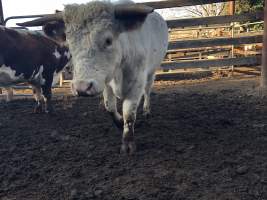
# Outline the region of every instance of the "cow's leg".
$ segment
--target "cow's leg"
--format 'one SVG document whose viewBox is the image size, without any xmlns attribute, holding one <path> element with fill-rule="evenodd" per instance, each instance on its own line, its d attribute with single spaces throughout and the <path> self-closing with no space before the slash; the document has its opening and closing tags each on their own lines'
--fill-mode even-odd
<svg viewBox="0 0 267 200">
<path fill-rule="evenodd" d="M 118 128 L 122 129 L 123 127 L 123 121 L 122 116 L 118 113 L 117 108 L 117 103 L 116 98 L 113 92 L 111 87 L 110 86 L 106 86 L 103 93 L 105 109 L 109 112 L 112 117 L 113 121 Z"/>
<path fill-rule="evenodd" d="M 154 73 L 149 75 L 148 74 L 147 84 L 146 82 L 144 97 L 143 111 L 143 115 L 147 117 L 149 117 L 151 113 L 150 106 L 150 95 L 152 87 L 154 80 Z"/>
<path fill-rule="evenodd" d="M 42 91 L 44 98 L 44 111 L 47 113 L 53 114 L 54 112 L 54 110 L 51 102 L 52 98 L 52 87 L 53 77 L 44 77 L 45 79 L 45 83 L 46 84 L 42 85 Z"/>
<path fill-rule="evenodd" d="M 8 88 L 5 88 L 7 93 L 6 100 L 8 102 L 12 101 L 14 93 L 13 95 L 13 89 L 10 87 L 6 87 Z"/>
<path fill-rule="evenodd" d="M 50 87 L 45 87 L 43 88 L 44 102 L 44 110 L 46 113 L 50 113 L 50 114 L 54 113 L 54 110 L 51 102 L 52 98 L 52 92 L 51 87 L 49 88 Z"/>
<path fill-rule="evenodd" d="M 38 86 L 36 86 L 32 85 L 33 95 L 37 103 L 34 109 L 34 113 L 40 113 L 44 110 L 42 109 L 43 103 L 43 98 L 41 92 L 41 88 Z"/>
<path fill-rule="evenodd" d="M 132 98 L 128 98 L 123 101 L 123 117 L 124 123 L 122 140 L 121 153 L 126 154 L 128 153 L 131 154 L 135 153 L 136 147 L 134 139 L 134 127 L 136 118 L 136 114 L 137 110 L 142 94 L 141 90 L 140 92 L 140 96 L 139 97 L 137 92 L 136 95 L 136 96 Z"/>
</svg>

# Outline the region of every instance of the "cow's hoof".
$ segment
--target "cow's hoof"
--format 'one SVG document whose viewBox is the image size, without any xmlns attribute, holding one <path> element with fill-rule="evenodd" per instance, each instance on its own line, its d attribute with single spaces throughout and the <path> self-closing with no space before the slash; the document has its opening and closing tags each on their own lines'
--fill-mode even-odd
<svg viewBox="0 0 267 200">
<path fill-rule="evenodd" d="M 50 116 L 56 116 L 56 113 L 53 111 L 46 111 L 45 113 L 49 115 Z"/>
<path fill-rule="evenodd" d="M 48 107 L 50 108 L 45 109 L 45 113 L 53 116 L 54 114 L 55 116 L 55 109 L 54 111 L 53 107 Z"/>
<path fill-rule="evenodd" d="M 136 146 L 135 142 L 127 142 L 129 143 L 122 144 L 121 147 L 120 153 L 123 155 L 134 155 L 136 151 Z"/>
<path fill-rule="evenodd" d="M 36 106 L 34 109 L 34 113 L 39 114 L 43 112 L 42 106 L 40 105 Z"/>
</svg>

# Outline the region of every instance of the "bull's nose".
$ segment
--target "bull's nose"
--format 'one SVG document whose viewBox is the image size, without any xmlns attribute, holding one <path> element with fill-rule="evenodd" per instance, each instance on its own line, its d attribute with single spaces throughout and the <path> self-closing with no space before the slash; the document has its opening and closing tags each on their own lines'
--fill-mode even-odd
<svg viewBox="0 0 267 200">
<path fill-rule="evenodd" d="M 85 97 L 89 96 L 89 94 L 85 93 L 87 92 L 81 91 L 77 91 L 78 96 Z"/>
<path fill-rule="evenodd" d="M 94 81 L 79 81 L 77 82 L 76 82 L 74 87 L 76 91 L 76 94 L 79 96 L 90 96 L 95 95 L 96 92 L 95 85 Z"/>
</svg>

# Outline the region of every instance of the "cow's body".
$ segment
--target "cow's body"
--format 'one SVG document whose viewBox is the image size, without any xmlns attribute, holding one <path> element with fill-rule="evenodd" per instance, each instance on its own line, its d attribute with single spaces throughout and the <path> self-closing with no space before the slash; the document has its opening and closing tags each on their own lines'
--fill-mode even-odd
<svg viewBox="0 0 267 200">
<path fill-rule="evenodd" d="M 153 83 L 155 70 L 159 67 L 165 55 L 168 44 L 168 31 L 167 24 L 159 14 L 153 12 L 153 8 L 141 5 L 127 4 L 115 5 L 108 2 L 95 1 L 87 4 L 77 5 L 79 4 L 67 5 L 61 15 L 48 16 L 41 19 L 31 21 L 22 25 L 36 26 L 49 21 L 63 21 L 65 24 L 67 41 L 72 56 L 72 60 L 74 68 L 74 77 L 72 87 L 75 94 L 86 96 L 92 96 L 103 92 L 104 100 L 106 109 L 111 113 L 116 123 L 123 126 L 123 130 L 122 145 L 121 149 L 123 153 L 132 153 L 135 151 L 134 134 L 134 126 L 137 108 L 143 95 L 144 95 L 144 109 L 145 113 L 150 113 L 149 99 L 150 91 Z M 116 97 L 122 99 L 123 103 L 122 112 L 122 116 L 117 112 L 116 101 Z"/>
<path fill-rule="evenodd" d="M 33 87 L 35 96 L 38 103 L 38 109 L 41 109 L 41 103 L 42 99 L 41 94 L 41 90 L 47 105 L 46 112 L 53 108 L 50 107 L 51 93 L 51 87 L 55 76 L 62 71 L 64 67 L 70 60 L 70 54 L 68 48 L 57 43 L 43 34 L 36 31 L 20 30 L 10 29 L 0 25 L 0 87 L 10 87 L 13 85 L 20 83 L 30 83 Z"/>
</svg>

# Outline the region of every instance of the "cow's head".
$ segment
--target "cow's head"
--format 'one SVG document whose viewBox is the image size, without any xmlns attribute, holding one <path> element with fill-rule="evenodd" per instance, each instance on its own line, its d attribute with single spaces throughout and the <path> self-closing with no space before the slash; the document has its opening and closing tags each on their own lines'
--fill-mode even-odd
<svg viewBox="0 0 267 200">
<path fill-rule="evenodd" d="M 46 25 L 42 26 L 42 29 L 46 35 L 55 41 L 60 43 L 63 44 L 66 42 L 65 27 L 64 22 L 58 21 L 60 22 L 54 21 L 56 22 L 52 22 L 45 24 Z"/>
<path fill-rule="evenodd" d="M 78 4 L 66 5 L 63 12 L 59 13 L 21 24 L 25 26 L 42 25 L 46 23 L 54 21 L 59 22 L 64 22 L 64 27 L 67 41 L 72 57 L 72 61 L 74 65 L 74 77 L 72 87 L 75 94 L 88 96 L 97 94 L 103 91 L 105 83 L 111 81 L 116 66 L 119 66 L 122 61 L 122 51 L 121 44 L 118 39 L 119 35 L 124 32 L 138 29 L 142 24 L 149 13 L 153 12 L 153 8 L 144 5 L 128 4 L 122 4 L 114 5 L 110 3 L 97 1 L 79 5 Z"/>
<path fill-rule="evenodd" d="M 42 29 L 46 35 L 55 41 L 61 43 L 61 44 L 65 44 L 66 43 L 66 39 L 65 28 L 64 22 L 61 18 L 61 13 L 62 11 L 57 10 L 55 11 L 56 15 L 54 16 L 58 16 L 58 20 L 49 22 L 42 25 Z"/>
</svg>

